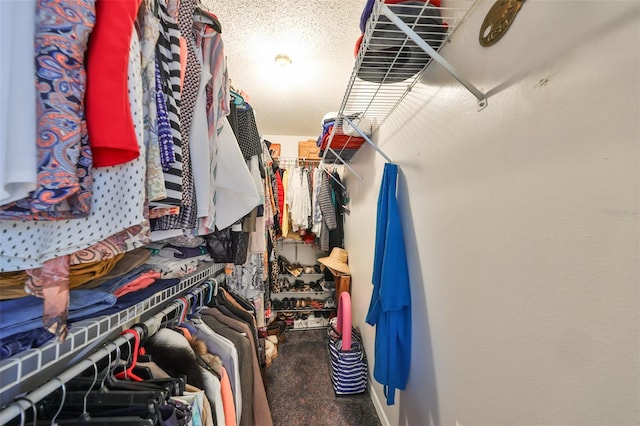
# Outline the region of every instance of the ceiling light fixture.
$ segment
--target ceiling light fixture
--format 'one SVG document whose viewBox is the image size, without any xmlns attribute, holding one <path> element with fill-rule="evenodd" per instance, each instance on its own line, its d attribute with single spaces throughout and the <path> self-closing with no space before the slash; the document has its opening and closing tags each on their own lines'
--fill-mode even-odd
<svg viewBox="0 0 640 426">
<path fill-rule="evenodd" d="M 275 57 L 275 64 L 282 68 L 286 68 L 292 64 L 292 60 L 291 59 L 288 55 L 284 54 L 277 54 Z"/>
</svg>

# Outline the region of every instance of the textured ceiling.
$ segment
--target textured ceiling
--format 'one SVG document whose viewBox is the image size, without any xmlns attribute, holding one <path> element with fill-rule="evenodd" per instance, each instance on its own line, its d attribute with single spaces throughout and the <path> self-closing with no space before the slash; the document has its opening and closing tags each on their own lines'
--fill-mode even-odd
<svg viewBox="0 0 640 426">
<path fill-rule="evenodd" d="M 325 112 L 338 111 L 354 65 L 354 44 L 359 35 L 359 19 L 366 0 L 258 0 L 248 1 L 226 0 L 201 0 L 205 5 L 217 15 L 221 23 L 230 78 L 234 87 L 248 93 L 250 105 L 255 109 L 258 129 L 262 135 L 300 135 L 313 136 L 320 134 L 320 123 Z M 292 65 L 284 71 L 275 65 L 274 58 L 279 52 L 291 56 Z"/>
</svg>

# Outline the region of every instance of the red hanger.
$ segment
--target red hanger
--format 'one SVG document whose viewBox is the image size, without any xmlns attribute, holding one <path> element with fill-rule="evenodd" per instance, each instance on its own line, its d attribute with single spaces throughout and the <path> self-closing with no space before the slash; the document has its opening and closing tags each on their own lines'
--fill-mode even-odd
<svg viewBox="0 0 640 426">
<path fill-rule="evenodd" d="M 131 361 L 127 367 L 121 372 L 115 374 L 115 377 L 119 379 L 130 379 L 134 381 L 141 381 L 145 380 L 133 373 L 133 369 L 134 369 L 137 363 L 138 356 L 140 348 L 140 336 L 138 332 L 134 329 L 126 329 L 120 334 L 123 335 L 129 333 L 134 336 L 134 344 L 131 356 Z"/>
</svg>

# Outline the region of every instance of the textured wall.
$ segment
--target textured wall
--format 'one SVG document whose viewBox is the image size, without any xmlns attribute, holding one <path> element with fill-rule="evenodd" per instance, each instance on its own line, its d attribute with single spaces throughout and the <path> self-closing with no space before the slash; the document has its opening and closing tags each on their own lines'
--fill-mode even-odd
<svg viewBox="0 0 640 426">
<path fill-rule="evenodd" d="M 639 291 L 640 279 L 640 154 L 640 4 L 636 2 L 556 2 L 528 0 L 505 38 L 490 48 L 481 48 L 477 41 L 479 25 L 492 2 L 481 2 L 441 53 L 481 90 L 490 92 L 488 108 L 477 113 L 475 98 L 434 63 L 420 85 L 374 136 L 381 147 L 401 168 L 399 195 L 412 281 L 413 317 L 413 349 L 410 381 L 394 407 L 384 407 L 384 418 L 391 425 L 624 425 L 640 425 Z M 363 322 L 370 298 L 376 202 L 382 171 L 382 158 L 366 147 L 351 162 L 364 179 L 346 173 L 353 208 L 345 226 L 353 279 L 354 319 L 363 332 L 372 363 L 374 330 Z M 374 384 L 374 400 L 384 401 L 381 386 Z"/>
</svg>

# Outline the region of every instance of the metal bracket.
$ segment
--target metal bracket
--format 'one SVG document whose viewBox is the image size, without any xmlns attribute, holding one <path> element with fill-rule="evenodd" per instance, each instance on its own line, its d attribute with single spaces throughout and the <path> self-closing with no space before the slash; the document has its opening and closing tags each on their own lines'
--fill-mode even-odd
<svg viewBox="0 0 640 426">
<path fill-rule="evenodd" d="M 487 98 L 486 94 L 477 89 L 474 85 L 461 75 L 458 72 L 455 68 L 417 34 L 385 4 L 381 3 L 381 12 L 411 39 L 434 60 L 442 66 L 458 81 L 477 98 L 478 102 L 479 111 L 483 109 L 487 106 Z"/>
</svg>

